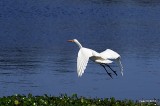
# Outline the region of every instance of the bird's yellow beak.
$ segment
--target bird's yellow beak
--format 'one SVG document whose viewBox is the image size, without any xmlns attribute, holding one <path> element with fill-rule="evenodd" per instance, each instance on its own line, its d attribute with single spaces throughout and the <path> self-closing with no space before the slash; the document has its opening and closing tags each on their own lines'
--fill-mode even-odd
<svg viewBox="0 0 160 106">
<path fill-rule="evenodd" d="M 68 40 L 68 42 L 74 42 L 74 40 Z"/>
</svg>

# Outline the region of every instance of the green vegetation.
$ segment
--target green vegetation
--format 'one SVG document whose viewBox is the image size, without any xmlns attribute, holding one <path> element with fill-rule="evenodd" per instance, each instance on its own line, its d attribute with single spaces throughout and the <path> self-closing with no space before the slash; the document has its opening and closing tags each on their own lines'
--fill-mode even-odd
<svg viewBox="0 0 160 106">
<path fill-rule="evenodd" d="M 115 100 L 115 98 L 103 98 L 105 99 L 97 98 L 92 98 L 78 97 L 77 94 L 73 94 L 72 96 L 68 96 L 65 94 L 58 97 L 50 96 L 46 95 L 42 96 L 34 96 L 31 94 L 26 95 L 28 96 L 20 95 L 15 95 L 11 96 L 3 97 L 0 98 L 0 106 L 156 106 L 157 104 L 153 102 L 148 103 L 142 102 L 144 103 L 140 103 L 137 101 L 127 100 Z"/>
</svg>

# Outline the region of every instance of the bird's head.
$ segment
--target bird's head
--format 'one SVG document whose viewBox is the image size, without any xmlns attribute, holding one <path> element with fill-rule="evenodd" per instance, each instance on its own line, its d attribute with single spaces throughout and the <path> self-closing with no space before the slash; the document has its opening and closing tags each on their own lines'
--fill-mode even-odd
<svg viewBox="0 0 160 106">
<path fill-rule="evenodd" d="M 77 39 L 72 39 L 74 40 L 68 40 L 68 42 L 77 42 Z"/>
<path fill-rule="evenodd" d="M 82 48 L 82 46 L 78 41 L 77 39 L 72 39 L 74 40 L 68 40 L 68 42 L 72 42 L 76 43 L 79 47 L 80 48 Z"/>
</svg>

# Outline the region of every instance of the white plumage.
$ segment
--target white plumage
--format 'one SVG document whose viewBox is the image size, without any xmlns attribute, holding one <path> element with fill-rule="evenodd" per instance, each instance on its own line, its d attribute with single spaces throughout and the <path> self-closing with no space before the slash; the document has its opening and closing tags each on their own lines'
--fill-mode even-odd
<svg viewBox="0 0 160 106">
<path fill-rule="evenodd" d="M 77 41 L 79 40 L 74 39 L 72 40 L 67 40 L 70 42 L 74 42 L 78 45 L 80 49 L 78 53 L 77 62 L 77 73 L 80 78 L 84 72 L 84 71 L 86 68 L 87 64 L 89 60 L 90 59 L 96 63 L 97 63 L 103 66 L 110 77 L 112 77 L 110 72 L 109 74 L 105 67 L 106 64 L 116 75 L 117 75 L 115 71 L 113 70 L 112 69 L 108 64 L 112 63 L 115 60 L 118 64 L 119 65 L 122 76 L 123 76 L 123 67 L 121 63 L 120 58 L 121 58 L 119 54 L 114 51 L 110 49 L 106 49 L 106 50 L 100 53 L 97 52 L 91 49 L 86 48 L 82 47 L 82 45 Z"/>
</svg>

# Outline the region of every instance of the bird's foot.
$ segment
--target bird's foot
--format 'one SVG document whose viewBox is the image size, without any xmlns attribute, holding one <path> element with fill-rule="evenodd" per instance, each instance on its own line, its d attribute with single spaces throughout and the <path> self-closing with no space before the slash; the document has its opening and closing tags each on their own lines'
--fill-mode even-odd
<svg viewBox="0 0 160 106">
<path fill-rule="evenodd" d="M 110 75 L 112 74 L 107 72 L 108 75 L 113 79 L 112 75 Z"/>
<path fill-rule="evenodd" d="M 116 70 L 115 72 L 109 65 L 105 64 L 107 66 L 113 71 L 116 76 L 117 76 Z"/>
<path fill-rule="evenodd" d="M 112 71 L 115 73 L 116 77 L 117 75 L 116 71 Z"/>
</svg>

